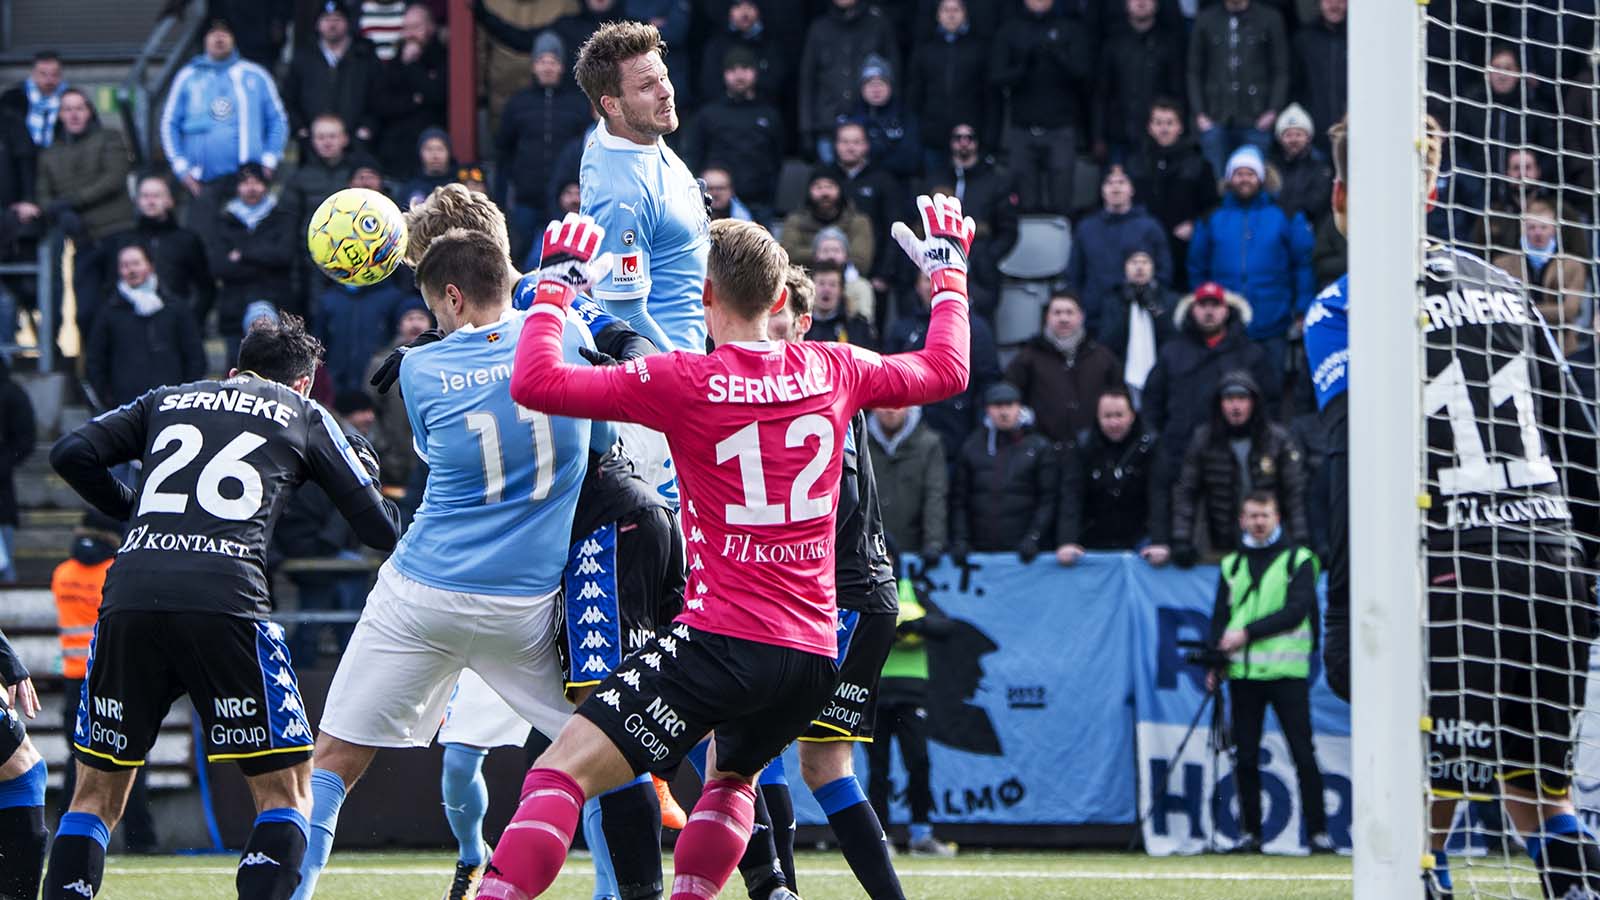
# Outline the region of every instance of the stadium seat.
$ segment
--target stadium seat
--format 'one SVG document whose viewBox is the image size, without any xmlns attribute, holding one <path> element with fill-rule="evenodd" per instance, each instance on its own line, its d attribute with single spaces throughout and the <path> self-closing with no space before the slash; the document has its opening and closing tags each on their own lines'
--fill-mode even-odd
<svg viewBox="0 0 1600 900">
<path fill-rule="evenodd" d="M 804 205 L 806 201 L 808 184 L 813 167 L 809 162 L 796 158 L 789 158 L 784 160 L 780 173 L 775 199 L 776 215 L 782 216 Z"/>
<path fill-rule="evenodd" d="M 995 342 L 1002 347 L 1021 344 L 1040 333 L 1042 311 L 1049 301 L 1050 285 L 1046 280 L 1017 280 L 1007 279 L 1002 285 L 994 320 Z"/>
<path fill-rule="evenodd" d="M 1064 217 L 1049 215 L 1029 215 L 1020 217 L 1017 243 L 1012 250 L 999 264 L 1000 272 L 1011 279 L 1049 279 L 1059 275 L 1065 271 L 1071 251 L 1072 241 L 1070 222 Z"/>
</svg>

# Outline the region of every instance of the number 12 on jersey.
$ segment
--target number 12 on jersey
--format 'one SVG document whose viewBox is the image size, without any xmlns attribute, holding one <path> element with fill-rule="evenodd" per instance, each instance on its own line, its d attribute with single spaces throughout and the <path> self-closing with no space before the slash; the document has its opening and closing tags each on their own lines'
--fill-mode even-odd
<svg viewBox="0 0 1600 900">
<path fill-rule="evenodd" d="M 834 428 L 825 416 L 808 413 L 791 421 L 785 431 L 785 448 L 804 448 L 811 437 L 818 439 L 815 454 L 793 480 L 788 504 L 769 504 L 758 423 L 752 422 L 715 445 L 718 465 L 735 460 L 740 470 L 744 499 L 744 504 L 726 504 L 725 519 L 729 525 L 767 526 L 806 521 L 827 515 L 834 508 L 832 493 L 814 499 L 809 494 L 831 459 L 836 440 Z"/>
<path fill-rule="evenodd" d="M 506 460 L 500 437 L 499 422 L 495 414 L 484 410 L 466 413 L 466 427 L 478 437 L 482 459 L 485 485 L 484 498 L 485 506 L 501 502 L 506 476 Z M 554 438 L 549 416 L 517 405 L 516 414 L 518 422 L 531 424 L 531 449 L 534 459 L 534 485 L 528 500 L 539 501 L 547 499 L 553 487 L 555 465 Z M 512 452 L 517 454 L 518 448 L 512 447 Z"/>
</svg>

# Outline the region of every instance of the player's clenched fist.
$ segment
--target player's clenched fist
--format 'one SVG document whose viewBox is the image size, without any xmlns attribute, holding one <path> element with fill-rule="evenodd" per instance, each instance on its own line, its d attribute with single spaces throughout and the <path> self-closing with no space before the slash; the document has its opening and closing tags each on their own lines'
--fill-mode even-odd
<svg viewBox="0 0 1600 900">
<path fill-rule="evenodd" d="M 916 200 L 926 238 L 918 238 L 908 225 L 897 221 L 892 228 L 892 236 L 923 273 L 929 276 L 932 286 L 932 294 L 934 302 L 956 296 L 965 301 L 967 294 L 968 256 L 976 227 L 973 219 L 963 215 L 959 198 L 942 194 L 919 196 Z"/>
<path fill-rule="evenodd" d="M 564 307 L 570 304 L 577 294 L 588 290 L 589 286 L 604 277 L 611 267 L 613 260 L 611 253 L 596 255 L 606 231 L 590 217 L 569 212 L 563 219 L 552 221 L 545 230 L 541 254 L 540 278 L 534 299 L 534 303 L 553 303 Z"/>
</svg>

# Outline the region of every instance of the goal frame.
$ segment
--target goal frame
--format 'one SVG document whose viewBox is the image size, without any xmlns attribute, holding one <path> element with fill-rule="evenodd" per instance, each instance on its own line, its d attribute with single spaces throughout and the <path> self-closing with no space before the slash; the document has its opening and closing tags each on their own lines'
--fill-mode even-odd
<svg viewBox="0 0 1600 900">
<path fill-rule="evenodd" d="M 1415 900 L 1428 846 L 1424 740 L 1424 643 L 1422 503 L 1423 425 L 1420 400 L 1423 378 L 1419 309 L 1424 211 L 1420 202 L 1423 159 L 1423 47 L 1426 0 L 1370 0 L 1349 4 L 1349 159 L 1352 200 L 1349 211 L 1349 466 L 1352 684 L 1352 732 L 1354 896 L 1367 900 Z"/>
</svg>

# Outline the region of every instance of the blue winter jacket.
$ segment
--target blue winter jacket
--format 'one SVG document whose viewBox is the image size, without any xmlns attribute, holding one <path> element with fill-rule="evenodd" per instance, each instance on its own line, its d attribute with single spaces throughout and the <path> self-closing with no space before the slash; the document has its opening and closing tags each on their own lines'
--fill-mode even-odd
<svg viewBox="0 0 1600 900">
<path fill-rule="evenodd" d="M 279 168 L 288 130 L 287 116 L 271 75 L 258 64 L 241 59 L 236 53 L 218 62 L 201 53 L 180 70 L 172 85 L 159 125 L 164 153 L 179 179 L 190 175 L 203 182 L 235 172 L 245 162 L 258 162 L 270 169 Z"/>
<path fill-rule="evenodd" d="M 366 388 L 366 371 L 374 354 L 392 342 L 398 317 L 405 310 L 422 303 L 401 272 L 384 281 L 368 287 L 353 287 L 342 285 L 316 275 L 324 283 L 318 298 L 315 332 L 326 348 L 325 364 L 337 391 L 361 390 Z"/>
<path fill-rule="evenodd" d="M 1252 339 L 1283 337 L 1294 317 L 1304 315 L 1316 295 L 1312 258 L 1314 235 L 1303 214 L 1289 218 L 1265 191 L 1243 205 L 1232 192 L 1228 192 L 1217 210 L 1197 222 L 1187 259 L 1191 286 L 1211 280 L 1246 297 L 1254 313 L 1246 334 Z"/>
</svg>

